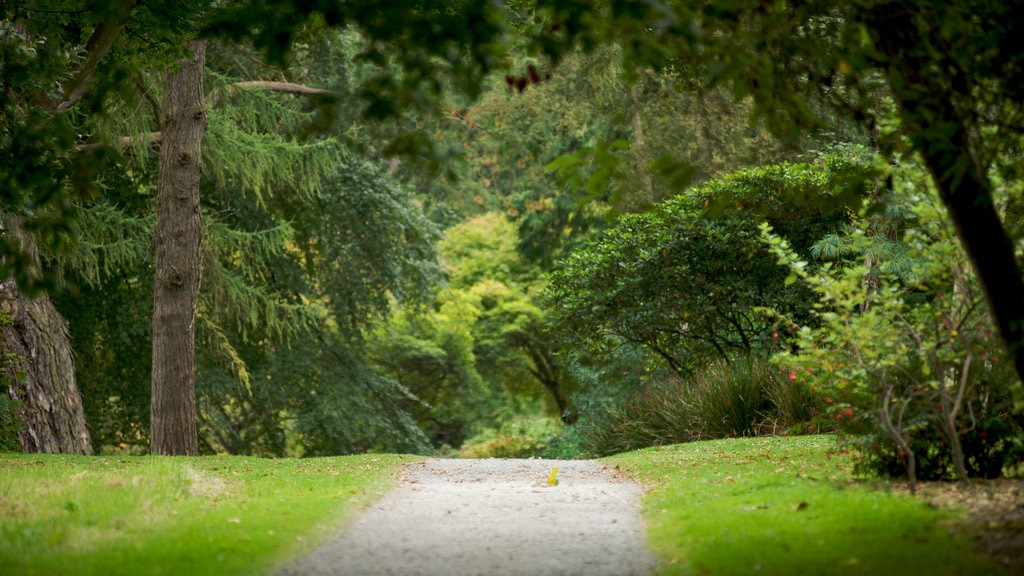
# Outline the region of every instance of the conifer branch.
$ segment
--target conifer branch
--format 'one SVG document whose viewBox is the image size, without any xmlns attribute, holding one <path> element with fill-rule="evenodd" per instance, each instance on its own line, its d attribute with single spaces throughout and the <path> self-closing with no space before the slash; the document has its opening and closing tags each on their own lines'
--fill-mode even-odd
<svg viewBox="0 0 1024 576">
<path fill-rule="evenodd" d="M 299 95 L 323 95 L 328 96 L 334 94 L 330 90 L 315 88 L 295 83 L 274 81 L 243 81 L 227 85 L 222 89 L 215 89 L 208 98 L 207 103 L 208 109 L 217 106 L 222 99 L 222 95 L 225 91 L 230 95 L 234 94 L 240 89 L 262 89 L 275 92 Z M 149 134 L 138 136 L 122 136 L 116 140 L 123 148 L 127 148 L 141 141 L 154 146 L 160 144 L 162 136 L 160 132 L 150 132 Z M 85 151 L 99 148 L 102 143 L 91 143 L 77 146 L 76 151 Z"/>
</svg>

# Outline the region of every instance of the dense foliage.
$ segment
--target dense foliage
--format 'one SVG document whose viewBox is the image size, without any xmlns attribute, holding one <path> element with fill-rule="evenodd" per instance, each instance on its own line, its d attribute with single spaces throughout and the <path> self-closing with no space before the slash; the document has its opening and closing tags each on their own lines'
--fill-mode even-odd
<svg viewBox="0 0 1024 576">
<path fill-rule="evenodd" d="M 574 383 L 555 356 L 556 346 L 543 331 L 544 313 L 534 300 L 541 281 L 539 273 L 516 252 L 516 229 L 512 222 L 500 213 L 488 213 L 448 229 L 439 246 L 441 261 L 448 272 L 448 280 L 428 306 L 410 306 L 399 310 L 375 331 L 371 344 L 373 363 L 392 378 L 402 381 L 411 394 L 404 404 L 438 448 L 458 448 L 464 441 L 488 428 L 496 428 L 522 414 L 546 413 L 569 423 L 575 418 L 569 399 Z"/>
<path fill-rule="evenodd" d="M 566 344 L 581 356 L 609 357 L 624 344 L 641 346 L 652 363 L 670 368 L 683 376 L 715 360 L 770 351 L 778 343 L 777 321 L 767 309 L 795 318 L 807 319 L 813 297 L 805 287 L 787 285 L 788 270 L 777 265 L 759 239 L 758 225 L 763 219 L 774 224 L 794 245 L 806 250 L 824 234 L 841 226 L 847 216 L 838 208 L 822 210 L 796 198 L 836 196 L 849 185 L 849 171 L 832 166 L 825 168 L 809 165 L 783 164 L 741 171 L 658 205 L 646 213 L 624 216 L 604 237 L 586 248 L 573 253 L 553 276 L 546 293 L 553 308 L 553 320 Z"/>
<path fill-rule="evenodd" d="M 892 173 L 893 195 L 888 204 L 906 209 L 877 212 L 857 220 L 842 239 L 843 250 L 818 250 L 835 261 L 837 266 L 812 272 L 779 236 L 770 236 L 775 251 L 818 296 L 815 326 L 795 322 L 794 348 L 777 359 L 785 373 L 817 390 L 827 407 L 829 422 L 843 433 L 846 444 L 859 448 L 865 470 L 917 480 L 999 476 L 1024 459 L 1024 415 L 1014 401 L 1013 370 L 995 334 L 976 281 L 928 182 L 915 166 L 906 166 Z M 895 240 L 901 249 L 892 251 L 891 230 L 901 230 Z"/>
<path fill-rule="evenodd" d="M 593 440 L 625 432 L 600 452 L 633 445 L 630 428 L 645 442 L 680 441 L 724 423 L 713 435 L 743 434 L 801 423 L 809 416 L 753 396 L 816 389 L 827 411 L 815 424 L 840 428 L 874 471 L 932 478 L 999 475 L 1022 454 L 1019 375 L 1024 368 L 1024 286 L 1020 271 L 1021 30 L 1017 2 L 885 0 L 850 3 L 670 2 L 421 2 L 414 6 L 373 2 L 35 2 L 0 5 L 0 217 L 0 277 L 12 276 L 24 290 L 50 289 L 69 321 L 87 413 L 99 446 L 137 451 L 146 444 L 154 261 L 152 246 L 162 74 L 196 32 L 209 37 L 203 180 L 202 293 L 197 311 L 200 423 L 205 450 L 274 455 L 466 447 L 467 455 L 578 450 L 581 429 Z M 747 363 L 780 350 L 788 356 L 772 378 L 742 373 Z M 639 430 L 661 417 L 656 433 Z"/>
</svg>

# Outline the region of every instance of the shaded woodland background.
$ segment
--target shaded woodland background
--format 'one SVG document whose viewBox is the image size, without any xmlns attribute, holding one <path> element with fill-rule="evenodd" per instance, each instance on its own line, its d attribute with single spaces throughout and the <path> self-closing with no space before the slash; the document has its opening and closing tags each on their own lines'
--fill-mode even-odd
<svg viewBox="0 0 1024 576">
<path fill-rule="evenodd" d="M 869 3 L 854 7 L 707 6 L 518 2 L 483 8 L 440 2 L 413 9 L 323 3 L 309 10 L 270 3 L 175 6 L 157 2 L 33 3 L 2 7 L 4 222 L 6 391 L 0 398 L 0 439 L 8 449 L 140 454 L 154 449 L 155 390 L 179 388 L 154 367 L 155 302 L 169 269 L 159 262 L 158 204 L 170 166 L 193 162 L 201 241 L 188 261 L 196 263 L 194 313 L 193 369 L 196 450 L 202 453 L 310 456 L 372 451 L 475 456 L 587 457 L 651 445 L 739 435 L 837 432 L 873 472 L 914 477 L 992 477 L 1017 470 L 1024 451 L 1017 347 L 1010 293 L 993 291 L 992 269 L 1020 280 L 1020 105 L 1013 25 L 997 8 L 963 1 L 940 9 L 928 2 Z M 55 416 L 78 446 L 41 446 L 29 421 L 47 402 L 31 366 L 74 376 L 82 416 Z M 187 63 L 198 63 L 201 158 L 171 152 L 169 95 Z M 52 345 L 56 369 L 34 359 L 42 347 L 24 343 L 29 318 L 67 343 Z M 1012 257 L 993 264 L 979 260 L 978 246 L 992 246 L 975 228 L 1002 237 Z M 963 199 L 969 184 L 996 220 L 996 230 Z M 900 14 L 906 29 L 893 29 L 880 14 Z M 924 38 L 939 48 L 915 53 Z"/>
</svg>

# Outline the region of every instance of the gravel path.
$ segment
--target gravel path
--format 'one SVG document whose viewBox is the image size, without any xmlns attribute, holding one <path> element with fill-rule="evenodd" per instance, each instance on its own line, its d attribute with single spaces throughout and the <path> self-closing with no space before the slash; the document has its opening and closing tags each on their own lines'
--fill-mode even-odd
<svg viewBox="0 0 1024 576">
<path fill-rule="evenodd" d="M 654 562 L 644 543 L 644 527 L 639 511 L 640 487 L 597 461 L 510 460 L 500 459 L 472 460 L 432 459 L 405 467 L 400 485 L 361 515 L 347 531 L 304 558 L 285 567 L 280 576 L 315 575 L 530 576 L 589 575 L 625 576 L 653 574 Z M 549 486 L 547 482 L 551 469 L 558 466 L 558 486 Z"/>
</svg>

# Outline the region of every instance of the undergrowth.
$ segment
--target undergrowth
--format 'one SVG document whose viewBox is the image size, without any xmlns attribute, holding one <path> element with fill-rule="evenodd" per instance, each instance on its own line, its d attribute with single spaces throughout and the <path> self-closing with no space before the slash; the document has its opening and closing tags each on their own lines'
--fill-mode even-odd
<svg viewBox="0 0 1024 576">
<path fill-rule="evenodd" d="M 600 455 L 609 455 L 640 448 L 712 439 L 747 436 L 767 436 L 815 431 L 814 419 L 819 411 L 819 401 L 803 382 L 791 380 L 766 360 L 754 357 L 712 364 L 687 378 L 672 376 L 646 384 L 618 406 L 602 416 L 598 414 L 582 431 L 592 451 Z"/>
</svg>

